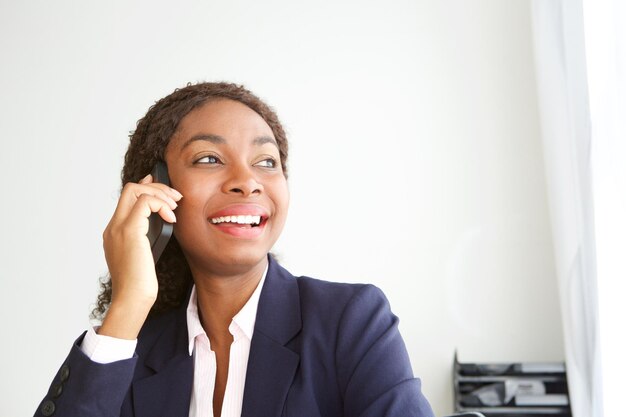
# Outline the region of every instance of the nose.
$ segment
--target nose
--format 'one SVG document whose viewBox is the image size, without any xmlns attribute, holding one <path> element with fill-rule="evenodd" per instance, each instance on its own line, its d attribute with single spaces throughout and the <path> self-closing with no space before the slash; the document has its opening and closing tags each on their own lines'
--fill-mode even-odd
<svg viewBox="0 0 626 417">
<path fill-rule="evenodd" d="M 228 179 L 223 183 L 223 192 L 228 193 L 240 194 L 241 195 L 247 197 L 254 195 L 260 195 L 263 191 L 263 185 L 258 181 L 250 167 L 242 166 L 236 166 L 230 170 Z"/>
</svg>

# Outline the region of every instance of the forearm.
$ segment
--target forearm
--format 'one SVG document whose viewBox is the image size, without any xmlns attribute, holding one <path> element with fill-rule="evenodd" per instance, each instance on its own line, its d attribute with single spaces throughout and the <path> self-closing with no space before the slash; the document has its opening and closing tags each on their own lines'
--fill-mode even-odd
<svg viewBox="0 0 626 417">
<path fill-rule="evenodd" d="M 35 414 L 36 417 L 56 416 L 73 417 L 119 417 L 121 406 L 129 390 L 132 380 L 137 359 L 136 357 L 107 364 L 100 364 L 89 359 L 82 351 L 80 347 L 84 336 L 81 336 L 74 344 L 67 358 L 55 376 L 48 392 L 40 404 Z"/>
</svg>

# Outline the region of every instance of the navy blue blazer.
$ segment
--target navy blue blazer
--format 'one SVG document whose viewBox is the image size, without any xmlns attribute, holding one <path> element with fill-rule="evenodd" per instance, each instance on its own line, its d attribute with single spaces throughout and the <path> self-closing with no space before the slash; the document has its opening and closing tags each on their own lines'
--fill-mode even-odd
<svg viewBox="0 0 626 417">
<path fill-rule="evenodd" d="M 305 277 L 294 277 L 270 257 L 268 272 L 260 297 L 255 327 L 250 350 L 243 401 L 242 417 L 270 417 L 287 416 L 308 417 L 359 416 L 363 417 L 400 416 L 433 417 L 432 411 L 421 391 L 420 380 L 414 378 L 406 349 L 397 327 L 398 319 L 391 312 L 386 298 L 379 289 L 371 285 L 332 283 Z M 188 417 L 193 379 L 193 358 L 189 355 L 185 304 L 179 308 L 147 321 L 139 334 L 136 352 L 133 358 L 108 364 L 98 364 L 88 359 L 80 350 L 81 336 L 74 344 L 66 360 L 55 377 L 48 393 L 39 406 L 35 416 Z"/>
</svg>

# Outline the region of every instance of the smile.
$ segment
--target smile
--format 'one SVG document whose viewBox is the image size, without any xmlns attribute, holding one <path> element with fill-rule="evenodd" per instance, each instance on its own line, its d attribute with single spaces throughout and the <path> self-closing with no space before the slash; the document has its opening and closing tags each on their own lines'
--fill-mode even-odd
<svg viewBox="0 0 626 417">
<path fill-rule="evenodd" d="M 211 223 L 216 224 L 228 223 L 244 225 L 250 225 L 253 227 L 259 226 L 261 222 L 261 216 L 255 215 L 233 215 L 229 216 L 224 216 L 212 218 L 210 219 Z"/>
</svg>

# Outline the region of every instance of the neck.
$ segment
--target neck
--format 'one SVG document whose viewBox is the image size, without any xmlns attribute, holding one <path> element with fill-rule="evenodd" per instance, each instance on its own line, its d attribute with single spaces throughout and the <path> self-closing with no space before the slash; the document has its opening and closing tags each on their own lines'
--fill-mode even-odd
<svg viewBox="0 0 626 417">
<path fill-rule="evenodd" d="M 224 275 L 199 271 L 192 271 L 196 287 L 198 311 L 202 325 L 209 338 L 211 345 L 217 347 L 225 345 L 229 346 L 232 341 L 232 336 L 228 329 L 233 318 L 244 306 L 258 285 L 267 266 L 267 258 L 246 272 L 236 275 Z"/>
</svg>

